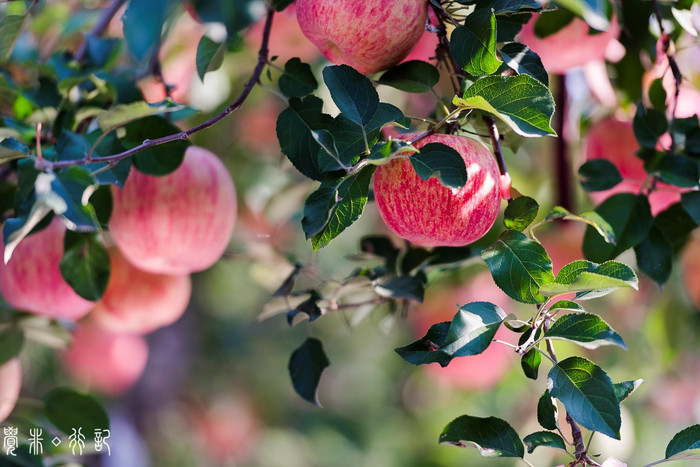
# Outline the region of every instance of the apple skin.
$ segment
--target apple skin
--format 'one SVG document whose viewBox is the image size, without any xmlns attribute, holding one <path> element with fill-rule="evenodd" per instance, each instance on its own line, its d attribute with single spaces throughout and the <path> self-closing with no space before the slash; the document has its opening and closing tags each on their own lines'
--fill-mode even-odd
<svg viewBox="0 0 700 467">
<path fill-rule="evenodd" d="M 691 302 L 696 309 L 700 310 L 700 238 L 691 238 L 684 248 L 681 263 L 682 279 L 685 290 Z"/>
<path fill-rule="evenodd" d="M 604 60 L 607 47 L 619 34 L 619 28 L 614 15 L 608 30 L 593 35 L 589 34 L 589 26 L 585 21 L 579 18 L 575 18 L 563 28 L 555 33 L 540 39 L 535 35 L 534 27 L 539 15 L 533 15 L 532 19 L 523 26 L 518 36 L 518 40 L 539 55 L 546 70 L 551 73 L 562 74 L 573 68 L 580 66 L 592 61 Z"/>
<path fill-rule="evenodd" d="M 215 154 L 201 147 L 190 146 L 186 151 L 182 165 L 175 171 L 165 176 L 155 177 L 133 170 L 122 189 L 113 186 L 114 207 L 109 225 L 113 240 L 126 259 L 136 267 L 148 272 L 175 275 L 180 275 L 207 269 L 217 261 L 225 251 L 233 231 L 237 209 L 235 188 L 227 169 Z"/>
<path fill-rule="evenodd" d="M 107 290 L 92 312 L 90 316 L 101 324 L 104 328 L 114 332 L 144 334 L 173 323 L 179 319 L 186 310 L 191 294 L 191 279 L 189 275 L 169 275 L 149 273 L 138 269 L 129 263 L 117 249 L 110 249 L 110 276 Z"/>
<path fill-rule="evenodd" d="M 424 302 L 414 315 L 414 325 L 417 338 L 423 337 L 432 324 L 444 321 L 451 321 L 461 305 L 475 301 L 489 301 L 499 306 L 508 312 L 514 308 L 515 303 L 498 288 L 488 272 L 482 272 L 468 279 L 465 285 L 457 287 L 428 288 Z M 438 364 L 423 365 L 431 380 L 449 387 L 470 390 L 484 390 L 496 386 L 505 376 L 518 360 L 517 355 L 511 348 L 501 344 L 492 343 L 483 353 L 472 356 L 454 358 L 444 369 Z M 512 343 L 517 343 L 517 335 L 501 325 L 494 338 Z"/>
<path fill-rule="evenodd" d="M 364 74 L 372 74 L 395 65 L 408 55 L 423 34 L 427 13 L 426 2 L 422 0 L 353 0 L 296 0 L 297 18 L 302 31 L 310 41 L 316 45 L 328 60 L 337 64 L 347 64 Z"/>
<path fill-rule="evenodd" d="M 639 194 L 647 175 L 642 160 L 635 155 L 639 147 L 633 132 L 632 122 L 608 118 L 600 121 L 593 125 L 588 132 L 585 158 L 586 160 L 605 159 L 615 164 L 624 180 L 611 189 L 588 193 L 592 200 L 598 204 L 615 194 L 622 193 L 632 193 Z M 663 183 L 657 183 L 656 190 L 651 193 L 649 197 L 652 214 L 655 215 L 680 201 L 681 191 L 676 187 Z"/>
<path fill-rule="evenodd" d="M 75 331 L 72 344 L 63 354 L 63 363 L 69 374 L 79 383 L 106 394 L 111 395 L 118 395 L 130 388 L 139 378 L 144 371 L 148 357 L 148 345 L 141 335 L 116 333 L 106 330 L 93 321 L 86 321 L 80 323 Z"/>
<path fill-rule="evenodd" d="M 13 410 L 18 399 L 21 387 L 22 377 L 22 371 L 20 362 L 18 358 L 14 358 L 0 365 L 0 424 L 10 415 Z"/>
<path fill-rule="evenodd" d="M 434 134 L 419 140 L 414 146 L 419 149 L 429 143 L 443 143 L 455 149 L 464 158 L 468 176 L 466 184 L 455 194 L 433 177 L 424 181 L 416 174 L 409 160 L 400 158 L 378 167 L 374 175 L 374 192 L 377 208 L 386 225 L 397 235 L 416 244 L 426 246 L 461 246 L 469 244 L 482 237 L 494 223 L 500 207 L 500 177 L 496 161 L 487 148 L 481 143 L 473 139 L 456 135 Z M 401 137 L 409 140 L 414 135 L 408 134 Z"/>
<path fill-rule="evenodd" d="M 63 244 L 66 229 L 58 218 L 54 218 L 46 228 L 21 240 L 7 265 L 0 259 L 0 293 L 9 304 L 18 309 L 57 319 L 77 320 L 87 314 L 95 303 L 79 296 L 62 277 L 59 266 L 64 250 Z"/>
</svg>

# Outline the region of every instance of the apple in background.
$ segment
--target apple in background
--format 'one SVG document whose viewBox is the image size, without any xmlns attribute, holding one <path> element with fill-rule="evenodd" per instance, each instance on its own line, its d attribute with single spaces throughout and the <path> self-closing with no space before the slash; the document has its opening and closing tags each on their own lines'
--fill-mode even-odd
<svg viewBox="0 0 700 467">
<path fill-rule="evenodd" d="M 5 265 L 0 259 L 0 291 L 5 300 L 15 308 L 46 316 L 51 318 L 76 320 L 87 314 L 95 303 L 79 296 L 62 277 L 59 266 L 64 250 L 63 243 L 66 229 L 58 218 L 54 218 L 46 228 L 23 239 L 16 248 L 9 262 Z"/>
<path fill-rule="evenodd" d="M 70 375 L 81 384 L 109 395 L 117 395 L 129 389 L 139 378 L 145 368 L 148 357 L 148 347 L 144 337 L 137 335 L 116 333 L 106 330 L 94 322 L 88 321 L 79 324 L 74 334 L 72 345 L 64 352 L 63 359 L 64 365 Z"/>
<path fill-rule="evenodd" d="M 21 387 L 22 379 L 22 371 L 20 362 L 18 358 L 14 358 L 0 365 L 0 424 L 10 415 L 13 410 L 18 399 Z"/>
<path fill-rule="evenodd" d="M 262 101 L 246 103 L 233 123 L 236 137 L 235 141 L 255 153 L 272 154 L 278 159 L 279 158 L 280 148 L 278 139 L 270 136 L 270 130 L 275 128 L 278 116 L 284 109 L 277 99 L 277 97 L 264 97 Z"/>
<path fill-rule="evenodd" d="M 423 337 L 432 324 L 444 321 L 451 321 L 461 305 L 475 301 L 489 301 L 503 308 L 508 313 L 516 304 L 498 288 L 488 272 L 481 272 L 466 281 L 465 285 L 456 287 L 428 288 L 423 304 L 416 310 L 412 317 L 417 337 Z M 513 349 L 502 344 L 492 343 L 484 352 L 478 355 L 454 358 L 444 369 L 437 364 L 422 365 L 430 374 L 429 379 L 455 388 L 473 390 L 482 390 L 494 387 L 519 360 Z M 517 343 L 517 335 L 501 325 L 494 338 L 512 343 Z"/>
<path fill-rule="evenodd" d="M 389 68 L 404 59 L 422 36 L 427 14 L 426 2 L 422 0 L 396 0 L 392 1 L 380 0 L 347 1 L 306 0 L 296 0 L 297 18 L 302 31 L 310 41 L 316 45 L 328 60 L 337 64 L 347 64 L 364 74 L 371 74 Z"/>
<path fill-rule="evenodd" d="M 696 237 L 690 239 L 684 248 L 681 261 L 681 271 L 683 284 L 687 294 L 691 302 L 696 309 L 700 310 L 700 238 Z"/>
<path fill-rule="evenodd" d="M 473 139 L 456 135 L 434 134 L 421 139 L 414 146 L 419 149 L 429 143 L 443 143 L 455 149 L 463 158 L 467 168 L 467 183 L 455 194 L 433 177 L 424 181 L 416 174 L 410 162 L 405 158 L 396 159 L 378 167 L 374 175 L 374 194 L 377 207 L 384 222 L 397 235 L 416 244 L 426 246 L 461 246 L 469 244 L 482 237 L 493 224 L 499 211 L 501 195 L 499 171 L 495 159 L 483 144 Z M 410 139 L 414 134 L 405 134 L 401 138 Z"/>
<path fill-rule="evenodd" d="M 616 38 L 619 33 L 619 28 L 614 15 L 608 30 L 595 34 L 590 34 L 588 24 L 583 20 L 577 17 L 559 31 L 543 38 L 538 38 L 534 30 L 535 22 L 539 19 L 539 15 L 533 15 L 530 21 L 523 26 L 517 38 L 522 43 L 526 45 L 539 55 L 546 70 L 551 73 L 563 74 L 572 68 L 580 66 L 592 61 L 604 60 L 607 48 Z M 546 22 L 546 16 L 542 19 Z"/>
<path fill-rule="evenodd" d="M 130 264 L 116 248 L 109 250 L 111 271 L 107 290 L 90 315 L 106 329 L 116 332 L 127 333 L 145 334 L 173 323 L 182 316 L 189 302 L 191 294 L 191 280 L 189 275 L 171 275 L 155 274 L 142 271 Z"/>
<path fill-rule="evenodd" d="M 269 57 L 278 56 L 277 62 L 282 65 L 291 58 L 298 57 L 302 62 L 311 63 L 319 59 L 321 55 L 318 49 L 303 33 L 297 20 L 294 2 L 283 11 L 275 14 L 269 41 Z M 255 53 L 259 50 L 262 40 L 265 18 L 252 26 L 246 35 L 251 50 Z"/>
<path fill-rule="evenodd" d="M 538 232 L 536 233 L 541 243 L 545 248 L 552 262 L 554 275 L 556 275 L 562 267 L 571 262 L 578 260 L 584 259 L 582 248 L 583 239 L 586 228 L 586 224 L 579 222 L 571 222 L 553 225 L 552 228 L 540 236 Z"/>
<path fill-rule="evenodd" d="M 207 269 L 221 257 L 227 247 L 233 231 L 237 209 L 235 188 L 227 168 L 215 154 L 201 147 L 190 146 L 186 151 L 182 165 L 172 173 L 165 176 L 155 177 L 133 170 L 122 189 L 113 186 L 114 209 L 108 226 L 114 241 L 125 258 L 136 267 L 145 271 L 164 274 L 179 275 Z"/>
<path fill-rule="evenodd" d="M 613 188 L 607 190 L 588 193 L 592 200 L 598 204 L 616 193 L 632 193 L 639 194 L 647 177 L 643 161 L 634 154 L 639 147 L 633 132 L 632 122 L 607 118 L 596 123 L 590 128 L 587 137 L 585 160 L 604 159 L 608 160 L 616 165 L 624 180 Z M 656 188 L 649 197 L 652 214 L 655 215 L 675 203 L 680 201 L 680 192 L 678 188 L 664 183 L 657 183 Z"/>
</svg>

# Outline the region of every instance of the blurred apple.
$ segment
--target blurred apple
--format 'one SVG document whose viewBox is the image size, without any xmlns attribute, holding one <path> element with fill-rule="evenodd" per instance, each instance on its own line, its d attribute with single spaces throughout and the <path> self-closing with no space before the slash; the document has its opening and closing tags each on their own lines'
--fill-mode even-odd
<svg viewBox="0 0 700 467">
<path fill-rule="evenodd" d="M 423 304 L 417 309 L 412 317 L 416 336 L 423 337 L 432 324 L 444 321 L 451 321 L 461 305 L 475 301 L 489 301 L 503 308 L 507 312 L 516 304 L 500 290 L 488 272 L 482 272 L 467 280 L 465 285 L 457 287 L 428 288 Z M 447 367 L 440 367 L 437 363 L 423 366 L 429 374 L 430 380 L 458 389 L 483 390 L 496 386 L 506 375 L 518 359 L 513 349 L 502 344 L 492 343 L 484 352 L 478 355 L 454 358 Z M 512 343 L 517 343 L 517 335 L 501 325 L 494 338 Z"/>
<path fill-rule="evenodd" d="M 70 375 L 81 384 L 109 395 L 117 395 L 129 389 L 138 379 L 145 368 L 148 357 L 148 345 L 142 336 L 136 335 L 115 333 L 104 329 L 94 322 L 87 321 L 79 324 L 75 331 L 72 344 L 63 354 L 64 365 Z"/>
<path fill-rule="evenodd" d="M 18 399 L 21 387 L 22 379 L 22 371 L 20 362 L 18 358 L 13 358 L 0 366 L 0 423 L 4 421 L 10 414 L 13 410 Z"/>
<path fill-rule="evenodd" d="M 100 323 L 104 328 L 115 332 L 145 334 L 173 323 L 182 316 L 189 302 L 191 291 L 191 280 L 189 275 L 169 275 L 149 273 L 138 269 L 129 263 L 115 247 L 109 250 L 111 271 L 107 290 L 92 312 L 91 317 Z"/>
<path fill-rule="evenodd" d="M 537 234 L 540 241 L 547 251 L 552 262 L 554 274 L 556 275 L 563 266 L 573 261 L 580 260 L 584 258 L 582 250 L 583 237 L 586 229 L 586 225 L 580 222 L 558 223 L 541 235 Z"/>
<path fill-rule="evenodd" d="M 684 248 L 681 261 L 681 272 L 683 284 L 686 292 L 691 302 L 696 309 L 700 310 L 700 238 L 695 237 L 690 239 Z"/>
<path fill-rule="evenodd" d="M 269 43 L 270 57 L 278 57 L 278 62 L 283 64 L 291 58 L 298 57 L 302 62 L 313 63 L 322 57 L 318 49 L 303 33 L 296 18 L 295 4 L 294 3 L 281 12 L 277 13 L 274 17 Z M 257 52 L 261 45 L 264 26 L 264 19 L 251 27 L 246 35 L 246 38 L 254 52 Z"/>
<path fill-rule="evenodd" d="M 280 152 L 280 146 L 277 138 L 271 136 L 271 131 L 274 131 L 277 122 L 277 118 L 284 108 L 275 98 L 264 98 L 263 101 L 246 103 L 241 109 L 234 122 L 235 126 L 236 141 L 246 148 L 258 154 L 273 154 L 278 157 Z"/>
<path fill-rule="evenodd" d="M 15 308 L 57 319 L 77 320 L 87 314 L 95 304 L 79 296 L 62 277 L 59 267 L 59 263 L 63 255 L 64 247 L 65 226 L 58 218 L 54 218 L 48 227 L 23 239 L 16 248 L 9 262 L 5 264 L 0 260 L 0 291 L 7 302 Z"/>
</svg>

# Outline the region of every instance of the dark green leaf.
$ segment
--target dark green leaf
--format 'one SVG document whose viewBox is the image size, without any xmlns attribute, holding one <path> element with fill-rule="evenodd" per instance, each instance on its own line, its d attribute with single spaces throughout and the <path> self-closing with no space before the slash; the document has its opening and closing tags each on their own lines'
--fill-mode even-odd
<svg viewBox="0 0 700 467">
<path fill-rule="evenodd" d="M 360 240 L 360 247 L 361 251 L 386 259 L 385 263 L 388 271 L 391 272 L 395 272 L 396 263 L 400 250 L 396 248 L 390 239 L 386 237 L 373 235 L 364 237 Z"/>
<path fill-rule="evenodd" d="M 539 207 L 538 203 L 533 199 L 527 196 L 520 196 L 510 201 L 504 212 L 504 224 L 506 228 L 513 230 L 522 231 L 533 222 L 537 215 Z"/>
<path fill-rule="evenodd" d="M 609 2 L 605 0 L 558 0 L 557 5 L 566 9 L 572 12 L 577 16 L 582 18 L 593 28 L 599 31 L 606 31 L 610 26 L 608 11 Z"/>
<path fill-rule="evenodd" d="M 463 415 L 450 422 L 443 430 L 439 439 L 440 444 L 447 444 L 462 447 L 476 447 L 483 457 L 517 457 L 522 458 L 524 454 L 524 447 L 517 433 L 506 421 L 493 417 L 483 418 Z"/>
<path fill-rule="evenodd" d="M 596 348 L 602 345 L 617 345 L 626 350 L 626 346 L 621 336 L 616 332 L 603 320 L 597 314 L 581 312 L 582 313 L 575 313 L 567 314 L 558 318 L 544 334 L 543 338 L 557 338 L 575 342 L 583 347 L 590 349 Z"/>
<path fill-rule="evenodd" d="M 541 287 L 540 292 L 548 297 L 560 294 L 575 292 L 577 300 L 589 299 L 602 296 L 622 287 L 631 287 L 636 290 L 638 286 L 638 279 L 633 270 L 625 264 L 613 261 L 598 264 L 583 260 L 577 260 L 562 267 L 554 281 Z"/>
<path fill-rule="evenodd" d="M 521 361 L 521 366 L 525 376 L 531 379 L 536 380 L 538 376 L 538 372 L 542 359 L 542 355 L 537 349 L 533 347 L 526 353 L 522 356 Z"/>
<path fill-rule="evenodd" d="M 22 31 L 24 23 L 25 17 L 18 15 L 3 15 L 0 19 L 0 63 L 4 63 L 8 60 L 17 41 Z"/>
<path fill-rule="evenodd" d="M 564 310 L 577 312 L 585 310 L 578 303 L 568 300 L 560 300 L 550 306 L 549 310 Z"/>
<path fill-rule="evenodd" d="M 667 94 L 663 86 L 663 80 L 660 78 L 654 80 L 651 84 L 649 88 L 649 98 L 652 105 L 655 109 L 662 112 L 666 112 L 666 104 Z"/>
<path fill-rule="evenodd" d="M 314 76 L 310 66 L 296 57 L 286 61 L 284 74 L 279 78 L 279 86 L 282 93 L 289 97 L 302 97 L 312 93 L 318 87 L 318 82 Z"/>
<path fill-rule="evenodd" d="M 30 446 L 28 445 L 20 444 L 15 450 L 13 455 L 7 455 L 0 452 L 0 464 L 3 467 L 45 467 L 45 465 L 42 461 L 41 456 L 30 453 Z"/>
<path fill-rule="evenodd" d="M 657 214 L 654 219 L 653 226 L 659 229 L 676 253 L 681 250 L 691 232 L 699 225 L 694 221 L 681 203 L 676 203 L 665 210 Z"/>
<path fill-rule="evenodd" d="M 641 243 L 634 247 L 635 252 L 639 269 L 646 274 L 661 287 L 669 278 L 671 273 L 673 262 L 673 250 L 671 245 L 660 230 L 656 227 L 652 226 L 647 237 Z"/>
<path fill-rule="evenodd" d="M 617 167 L 610 161 L 603 159 L 595 159 L 586 162 L 579 168 L 578 173 L 581 180 L 582 187 L 588 192 L 600 191 L 612 188 L 621 182 L 622 178 Z"/>
<path fill-rule="evenodd" d="M 552 135 L 557 135 L 550 125 L 555 106 L 553 98 L 548 88 L 542 83 L 528 75 L 522 74 L 515 76 L 490 76 L 479 79 L 466 89 L 462 98 L 456 97 L 453 100 L 454 105 L 466 109 L 475 108 L 492 114 L 503 120 L 517 133 L 522 136 L 529 137 Z"/>
<path fill-rule="evenodd" d="M 557 433 L 546 431 L 539 431 L 526 436 L 523 440 L 527 448 L 528 453 L 532 453 L 537 447 L 544 446 L 559 449 L 566 451 L 566 444 L 562 437 Z"/>
<path fill-rule="evenodd" d="M 544 302 L 546 298 L 539 291 L 540 287 L 554 280 L 551 260 L 541 244 L 516 231 L 508 230 L 502 234 L 497 242 L 482 251 L 481 255 L 488 266 L 497 285 L 510 297 L 521 302 L 534 304 Z"/>
<path fill-rule="evenodd" d="M 538 401 L 537 412 L 537 417 L 538 421 L 543 428 L 550 430 L 555 430 L 557 427 L 557 414 L 558 412 L 556 404 L 548 390 L 547 389 Z"/>
<path fill-rule="evenodd" d="M 558 9 L 540 14 L 537 18 L 534 25 L 534 32 L 536 37 L 543 38 L 554 34 L 558 32 L 568 25 L 574 19 L 575 15 L 570 10 L 559 8 Z"/>
<path fill-rule="evenodd" d="M 14 159 L 25 157 L 29 155 L 29 148 L 25 145 L 13 138 L 4 138 L 0 143 L 0 164 L 7 162 Z"/>
<path fill-rule="evenodd" d="M 476 3 L 478 8 L 488 8 L 494 11 L 495 15 L 503 15 L 506 17 L 511 17 L 510 13 L 515 13 L 542 10 L 542 4 L 536 0 L 476 0 L 475 2 L 471 1 L 463 2 L 461 3 Z"/>
<path fill-rule="evenodd" d="M 690 217 L 696 224 L 700 225 L 700 192 L 696 191 L 684 193 L 681 196 L 681 202 L 683 209 L 687 212 Z"/>
<path fill-rule="evenodd" d="M 139 152 L 133 156 L 133 164 L 139 171 L 151 175 L 159 176 L 169 174 L 178 168 L 182 162 L 186 150 L 190 143 L 181 139 L 172 142 L 147 148 Z M 151 116 L 131 122 L 125 126 L 126 136 L 120 141 L 129 149 L 141 144 L 146 140 L 167 136 L 182 132 L 179 128 L 165 118 L 158 116 Z"/>
<path fill-rule="evenodd" d="M 669 459 L 673 458 L 678 459 L 700 459 L 700 453 L 696 452 L 700 449 L 700 423 L 681 430 L 674 436 L 667 446 L 665 454 L 665 459 Z"/>
<path fill-rule="evenodd" d="M 44 412 L 49 421 L 63 433 L 71 434 L 73 429 L 82 428 L 87 441 L 94 439 L 95 430 L 109 429 L 109 419 L 105 410 L 94 397 L 79 393 L 69 388 L 59 388 L 51 391 L 44 396 Z"/>
<path fill-rule="evenodd" d="M 390 158 L 398 154 L 416 152 L 418 151 L 410 143 L 400 140 L 392 140 L 386 141 L 382 141 L 375 144 L 371 149 L 371 151 L 367 159 L 377 165 L 389 162 Z"/>
<path fill-rule="evenodd" d="M 659 162 L 656 168 L 662 181 L 680 187 L 694 187 L 698 185 L 700 177 L 698 163 L 685 156 L 673 155 L 665 155 Z"/>
<path fill-rule="evenodd" d="M 317 391 L 321 376 L 325 368 L 329 366 L 329 362 L 323 349 L 321 341 L 317 339 L 308 337 L 303 344 L 292 353 L 288 366 L 293 385 L 296 392 L 304 399 L 320 407 Z"/>
<path fill-rule="evenodd" d="M 275 6 L 275 10 L 278 11 L 282 11 L 288 7 L 295 0 L 273 0 L 273 5 Z"/>
<path fill-rule="evenodd" d="M 459 26 L 454 29 L 450 38 L 450 50 L 460 67 L 472 76 L 483 76 L 492 74 L 498 69 L 501 63 L 496 54 L 496 19 L 494 13 L 487 9 L 477 9 L 467 16 L 463 26 Z"/>
<path fill-rule="evenodd" d="M 645 109 L 641 103 L 637 105 L 637 111 L 633 120 L 633 128 L 635 136 L 640 144 L 643 148 L 654 149 L 660 136 L 668 130 L 668 123 L 663 112 L 653 109 Z"/>
<path fill-rule="evenodd" d="M 654 221 L 648 199 L 643 195 L 638 196 L 631 193 L 621 193 L 612 196 L 599 205 L 595 210 L 603 219 L 609 223 L 615 233 L 616 245 L 605 243 L 593 229 L 592 227 L 588 227 L 585 234 L 583 244 L 583 252 L 588 259 L 600 263 L 615 257 L 624 251 L 639 244 L 647 235 Z"/>
<path fill-rule="evenodd" d="M 475 355 L 479 354 L 486 350 L 491 343 L 506 314 L 500 307 L 489 302 L 478 301 L 463 305 L 454 317 L 450 325 L 445 341 L 439 350 L 451 356 L 456 357 Z"/>
<path fill-rule="evenodd" d="M 462 157 L 456 150 L 442 143 L 428 143 L 420 149 L 419 153 L 411 156 L 409 160 L 417 174 L 422 180 L 427 180 L 435 175 L 443 185 L 454 190 L 458 190 L 464 186 L 467 180 L 466 166 Z"/>
<path fill-rule="evenodd" d="M 102 297 L 106 290 L 110 273 L 110 266 L 109 255 L 96 234 L 82 234 L 66 231 L 64 242 L 64 253 L 59 265 L 62 276 L 76 293 L 87 300 L 96 301 Z"/>
<path fill-rule="evenodd" d="M 12 326 L 0 331 L 0 365 L 4 364 L 10 360 L 18 356 L 24 345 L 24 333 L 22 329 L 15 325 Z"/>
<path fill-rule="evenodd" d="M 368 124 L 378 109 L 379 97 L 369 79 L 352 68 L 346 65 L 335 65 L 324 68 L 323 77 L 333 100 L 342 113 L 353 122 L 363 127 Z"/>
<path fill-rule="evenodd" d="M 220 43 L 216 42 L 206 35 L 203 35 L 199 42 L 196 53 L 196 67 L 199 78 L 203 81 L 206 74 L 211 71 L 215 71 L 219 69 L 223 63 L 224 58 L 227 48 L 226 41 Z"/>
<path fill-rule="evenodd" d="M 147 2 L 135 1 L 129 3 L 122 19 L 125 39 L 132 53 L 139 61 L 144 62 L 148 59 L 154 50 L 159 47 L 163 25 L 173 4 L 173 0 L 152 0 Z"/>
<path fill-rule="evenodd" d="M 500 50 L 501 57 L 508 67 L 520 74 L 526 74 L 531 76 L 546 86 L 550 84 L 548 74 L 539 56 L 524 44 L 513 42 L 504 45 Z"/>
<path fill-rule="evenodd" d="M 429 92 L 432 87 L 436 85 L 440 78 L 439 71 L 434 66 L 427 62 L 419 60 L 411 60 L 400 64 L 386 71 L 379 79 L 378 83 L 396 88 L 405 92 L 414 93 L 422 93 Z"/>
<path fill-rule="evenodd" d="M 96 232 L 99 228 L 99 223 L 96 217 L 93 207 L 86 203 L 89 197 L 96 187 L 95 179 L 81 167 L 75 166 L 62 170 L 57 176 L 50 175 L 50 192 L 45 195 L 49 197 L 57 196 L 62 202 L 54 198 L 52 208 L 56 214 L 60 216 L 70 230 L 82 232 Z M 40 182 L 37 178 L 37 194 L 39 194 L 39 186 Z M 44 189 L 49 187 L 41 187 Z"/>
<path fill-rule="evenodd" d="M 548 387 L 551 395 L 561 401 L 569 414 L 576 422 L 592 431 L 598 431 L 615 439 L 620 439 L 620 429 L 621 423 L 619 403 L 616 397 L 613 384 L 608 375 L 599 367 L 592 362 L 581 357 L 570 357 L 560 362 L 551 369 L 548 376 Z"/>
<path fill-rule="evenodd" d="M 291 327 L 294 323 L 295 317 L 301 313 L 306 314 L 310 322 L 314 321 L 322 315 L 319 307 L 317 303 L 323 297 L 314 290 L 309 298 L 298 305 L 287 313 L 287 321 Z"/>
<path fill-rule="evenodd" d="M 619 402 L 623 402 L 645 382 L 643 379 L 639 379 L 632 381 L 626 381 L 619 383 L 614 383 L 614 388 L 616 397 Z"/>
<path fill-rule="evenodd" d="M 447 321 L 434 324 L 429 329 L 424 337 L 406 346 L 394 349 L 406 362 L 416 365 L 434 363 L 438 363 L 443 367 L 447 366 L 453 357 L 440 350 L 441 346 L 446 342 L 451 323 Z"/>
<path fill-rule="evenodd" d="M 393 278 L 386 282 L 376 286 L 375 289 L 376 293 L 381 296 L 402 299 L 411 299 L 422 303 L 424 296 L 424 284 L 419 278 L 411 276 L 399 276 Z"/>
</svg>

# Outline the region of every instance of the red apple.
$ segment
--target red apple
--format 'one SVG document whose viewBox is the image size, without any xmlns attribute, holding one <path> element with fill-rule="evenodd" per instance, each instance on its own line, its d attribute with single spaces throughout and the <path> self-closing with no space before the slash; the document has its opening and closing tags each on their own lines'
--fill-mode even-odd
<svg viewBox="0 0 700 467">
<path fill-rule="evenodd" d="M 538 38 L 534 31 L 535 22 L 539 19 L 539 15 L 533 15 L 532 19 L 522 27 L 517 39 L 539 55 L 545 68 L 551 73 L 563 74 L 570 69 L 590 62 L 604 59 L 607 48 L 620 32 L 614 16 L 607 31 L 594 34 L 590 34 L 588 24 L 580 18 L 575 18 L 559 31 L 543 38 Z M 546 16 L 542 19 L 546 22 Z"/>
<path fill-rule="evenodd" d="M 499 171 L 495 159 L 483 144 L 473 139 L 456 135 L 434 134 L 419 140 L 414 146 L 420 148 L 429 143 L 443 143 L 455 149 L 463 158 L 467 168 L 467 183 L 455 194 L 433 177 L 425 181 L 416 174 L 409 160 L 401 157 L 379 167 L 374 174 L 374 192 L 377 208 L 386 225 L 397 235 L 419 245 L 430 246 L 461 246 L 469 244 L 482 237 L 493 224 L 499 211 L 500 201 Z M 403 135 L 407 140 L 414 135 Z"/>
<path fill-rule="evenodd" d="M 515 306 L 514 302 L 499 289 L 488 272 L 483 272 L 469 279 L 463 287 L 455 288 L 428 288 L 424 301 L 414 315 L 416 335 L 421 338 L 434 323 L 445 321 L 451 321 L 461 305 L 475 301 L 489 301 L 507 310 Z M 447 367 L 441 367 L 437 363 L 423 366 L 429 373 L 431 378 L 442 384 L 462 389 L 481 390 L 496 386 L 518 360 L 517 355 L 514 350 L 502 344 L 492 343 L 483 353 L 472 356 L 454 358 Z M 494 338 L 512 343 L 517 343 L 517 336 L 502 325 Z"/>
<path fill-rule="evenodd" d="M 13 358 L 0 366 L 0 423 L 4 421 L 10 414 L 13 410 L 18 399 L 21 387 L 22 377 L 22 371 L 20 362 L 18 358 Z"/>
<path fill-rule="evenodd" d="M 145 368 L 148 356 L 148 348 L 145 339 L 138 335 L 115 333 L 104 329 L 94 322 L 81 322 L 76 329 L 72 344 L 63 354 L 64 365 L 73 378 L 81 384 L 109 395 L 117 395 L 127 390 L 138 380 Z"/>
<path fill-rule="evenodd" d="M 51 318 L 77 320 L 89 312 L 94 303 L 79 296 L 64 280 L 59 269 L 59 264 L 64 252 L 63 243 L 66 229 L 58 218 L 54 218 L 48 227 L 22 240 L 14 251 L 10 260 L 6 265 L 0 260 L 0 291 L 5 300 L 15 308 L 46 316 Z"/>
<path fill-rule="evenodd" d="M 114 207 L 109 226 L 116 245 L 129 262 L 146 272 L 179 275 L 206 269 L 215 263 L 225 251 L 233 231 L 237 207 L 235 189 L 227 169 L 217 156 L 202 147 L 191 146 L 187 149 L 182 165 L 169 175 L 158 177 L 152 176 L 133 170 L 122 189 L 113 188 Z"/>
<path fill-rule="evenodd" d="M 605 159 L 614 163 L 617 167 L 624 180 L 613 188 L 588 194 L 597 204 L 617 193 L 632 193 L 639 194 L 647 177 L 643 161 L 634 154 L 639 147 L 633 132 L 632 122 L 609 118 L 600 121 L 593 125 L 588 132 L 585 160 Z M 680 190 L 673 186 L 658 182 L 656 188 L 649 197 L 652 212 L 653 216 L 664 210 L 673 204 L 680 201 Z"/>
<path fill-rule="evenodd" d="M 90 315 L 105 328 L 115 332 L 145 334 L 173 323 L 182 316 L 189 302 L 191 294 L 191 280 L 189 275 L 174 275 L 154 274 L 139 270 L 128 262 L 114 247 L 110 252 L 110 276 L 107 290 Z"/>
<path fill-rule="evenodd" d="M 316 0 L 296 0 L 297 18 L 302 31 L 322 52 L 333 63 L 350 65 L 361 73 L 370 74 L 389 68 L 404 59 L 423 34 L 427 13 L 426 2 L 422 0 L 356 0 L 338 1 Z"/>
</svg>

